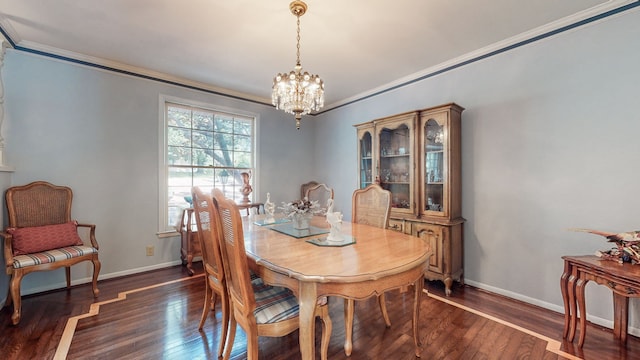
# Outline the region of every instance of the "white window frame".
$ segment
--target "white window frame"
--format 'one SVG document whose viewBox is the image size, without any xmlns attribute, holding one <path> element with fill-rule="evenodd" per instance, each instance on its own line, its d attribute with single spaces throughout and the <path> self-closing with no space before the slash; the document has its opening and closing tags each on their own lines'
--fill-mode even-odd
<svg viewBox="0 0 640 360">
<path fill-rule="evenodd" d="M 177 232 L 174 225 L 168 224 L 168 199 L 168 157 L 167 152 L 168 144 L 168 140 L 166 112 L 166 104 L 170 103 L 192 107 L 196 107 L 215 112 L 221 112 L 254 119 L 253 130 L 254 131 L 252 148 L 253 160 L 253 169 L 251 181 L 253 192 L 249 195 L 253 202 L 253 197 L 258 193 L 257 184 L 259 183 L 257 173 L 259 159 L 258 152 L 259 114 L 254 113 L 243 110 L 225 107 L 203 102 L 175 97 L 161 94 L 159 98 L 159 166 L 158 197 L 159 201 L 158 212 L 158 237 L 164 237 L 175 236 Z"/>
</svg>

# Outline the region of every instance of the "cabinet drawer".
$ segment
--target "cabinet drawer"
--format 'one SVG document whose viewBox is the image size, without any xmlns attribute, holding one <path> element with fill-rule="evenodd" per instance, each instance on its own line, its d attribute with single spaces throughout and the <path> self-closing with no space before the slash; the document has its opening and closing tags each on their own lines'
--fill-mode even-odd
<svg viewBox="0 0 640 360">
<path fill-rule="evenodd" d="M 389 223 L 388 228 L 396 231 L 408 234 L 412 233 L 411 232 L 411 223 L 404 220 L 398 219 L 389 219 Z"/>
</svg>

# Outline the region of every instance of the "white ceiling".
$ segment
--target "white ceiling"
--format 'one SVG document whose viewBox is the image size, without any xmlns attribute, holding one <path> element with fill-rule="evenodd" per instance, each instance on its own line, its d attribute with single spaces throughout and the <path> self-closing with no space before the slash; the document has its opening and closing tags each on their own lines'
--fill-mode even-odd
<svg viewBox="0 0 640 360">
<path fill-rule="evenodd" d="M 290 71 L 295 64 L 296 18 L 289 11 L 289 0 L 45 0 L 0 0 L 0 26 L 16 48 L 60 56 L 186 84 L 269 104 L 273 75 Z M 303 69 L 321 76 L 325 82 L 326 110 L 450 66 L 576 23 L 633 2 L 626 0 L 306 0 L 309 10 L 301 19 L 301 60 Z"/>
</svg>

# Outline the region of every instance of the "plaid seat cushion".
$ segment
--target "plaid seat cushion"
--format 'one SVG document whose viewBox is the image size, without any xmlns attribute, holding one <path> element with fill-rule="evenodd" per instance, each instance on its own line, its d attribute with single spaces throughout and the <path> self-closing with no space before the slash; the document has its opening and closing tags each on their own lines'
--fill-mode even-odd
<svg viewBox="0 0 640 360">
<path fill-rule="evenodd" d="M 255 317 L 258 324 L 264 324 L 277 322 L 297 317 L 299 313 L 299 305 L 297 299 L 290 290 L 285 288 L 266 285 L 261 278 L 252 276 L 252 282 L 256 303 L 256 308 L 254 312 Z"/>
<path fill-rule="evenodd" d="M 13 268 L 17 269 L 37 265 L 55 262 L 98 252 L 98 250 L 92 247 L 86 246 L 70 246 L 57 249 L 35 253 L 24 255 L 20 255 L 14 256 Z"/>
</svg>

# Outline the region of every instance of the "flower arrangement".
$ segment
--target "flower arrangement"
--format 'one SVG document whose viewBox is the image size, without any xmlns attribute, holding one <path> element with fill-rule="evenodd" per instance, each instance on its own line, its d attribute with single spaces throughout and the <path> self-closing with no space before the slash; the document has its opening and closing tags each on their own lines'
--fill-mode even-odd
<svg viewBox="0 0 640 360">
<path fill-rule="evenodd" d="M 287 217 L 293 217 L 299 214 L 319 215 L 323 213 L 323 210 L 320 206 L 318 201 L 311 201 L 306 198 L 300 200 L 296 200 L 288 203 L 283 202 L 280 208 Z"/>
</svg>

